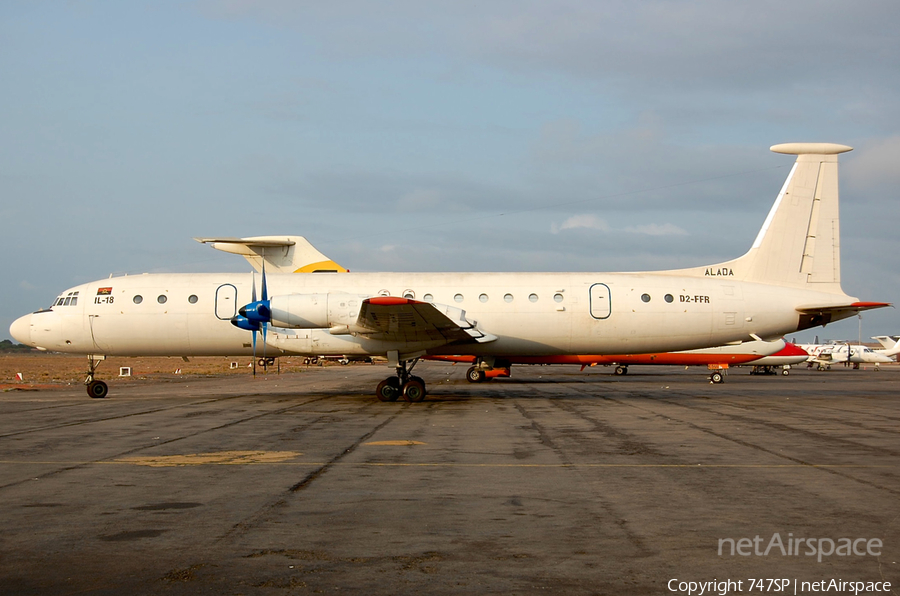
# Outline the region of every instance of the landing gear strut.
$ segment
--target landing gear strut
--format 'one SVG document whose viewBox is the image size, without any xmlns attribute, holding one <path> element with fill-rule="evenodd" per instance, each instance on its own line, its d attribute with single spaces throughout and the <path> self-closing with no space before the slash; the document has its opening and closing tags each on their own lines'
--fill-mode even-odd
<svg viewBox="0 0 900 596">
<path fill-rule="evenodd" d="M 89 365 L 89 369 L 84 383 L 86 387 L 87 393 L 91 398 L 101 399 L 107 397 L 108 393 L 108 386 L 105 382 L 94 379 L 96 370 L 100 363 L 104 360 L 106 356 L 88 355 Z"/>
<path fill-rule="evenodd" d="M 376 391 L 377 398 L 384 402 L 396 402 L 401 395 L 407 402 L 416 403 L 421 402 L 425 397 L 427 393 L 424 380 L 420 377 L 409 374 L 418 362 L 418 358 L 411 361 L 400 362 L 397 366 L 397 376 L 389 377 L 378 384 Z"/>
</svg>

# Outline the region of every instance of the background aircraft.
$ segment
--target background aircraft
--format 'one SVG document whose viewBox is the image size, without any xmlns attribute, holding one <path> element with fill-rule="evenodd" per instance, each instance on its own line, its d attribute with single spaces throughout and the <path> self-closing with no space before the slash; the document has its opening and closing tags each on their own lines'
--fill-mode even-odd
<svg viewBox="0 0 900 596">
<path fill-rule="evenodd" d="M 809 353 L 809 360 L 810 366 L 816 363 L 818 370 L 824 370 L 835 364 L 843 363 L 857 369 L 863 364 L 874 364 L 876 371 L 880 364 L 894 363 L 895 359 L 891 358 L 900 352 L 900 342 L 895 342 L 890 349 L 876 350 L 864 345 L 851 345 L 850 343 L 832 342 L 824 344 L 801 344 L 800 347 Z"/>
<path fill-rule="evenodd" d="M 677 352 L 622 355 L 576 355 L 547 358 L 513 357 L 507 360 L 496 359 L 493 369 L 487 371 L 474 365 L 467 370 L 466 379 L 471 382 L 480 382 L 498 377 L 510 377 L 512 364 L 579 364 L 583 367 L 599 365 L 615 365 L 615 375 L 627 375 L 629 365 L 662 365 L 707 366 L 711 371 L 709 380 L 713 383 L 724 383 L 724 371 L 733 366 L 751 365 L 755 368 L 791 365 L 805 362 L 810 355 L 790 342 L 780 339 L 771 341 L 758 340 L 730 345 Z M 429 356 L 428 359 L 475 364 L 475 356 Z"/>
</svg>

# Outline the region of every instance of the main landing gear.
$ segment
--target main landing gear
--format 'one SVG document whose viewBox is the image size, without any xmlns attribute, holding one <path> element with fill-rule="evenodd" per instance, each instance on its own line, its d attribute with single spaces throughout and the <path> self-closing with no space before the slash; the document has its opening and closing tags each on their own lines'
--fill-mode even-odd
<svg viewBox="0 0 900 596">
<path fill-rule="evenodd" d="M 400 362 L 397 366 L 397 376 L 389 377 L 378 384 L 376 391 L 377 398 L 384 402 L 395 402 L 402 395 L 407 402 L 416 403 L 423 401 L 426 395 L 425 381 L 421 378 L 410 374 L 412 370 L 418 362 L 418 358 L 411 361 Z"/>
<path fill-rule="evenodd" d="M 104 382 L 95 379 L 96 370 L 100 363 L 105 360 L 105 356 L 92 355 L 88 355 L 89 365 L 89 369 L 84 383 L 86 387 L 87 393 L 91 398 L 101 399 L 107 397 L 108 393 L 108 385 Z"/>
<path fill-rule="evenodd" d="M 491 380 L 491 379 L 501 377 L 505 378 L 510 377 L 511 371 L 511 364 L 508 360 L 502 359 L 486 360 L 479 358 L 475 363 L 475 365 L 467 369 L 466 376 L 467 381 L 471 383 L 479 383 Z"/>
</svg>

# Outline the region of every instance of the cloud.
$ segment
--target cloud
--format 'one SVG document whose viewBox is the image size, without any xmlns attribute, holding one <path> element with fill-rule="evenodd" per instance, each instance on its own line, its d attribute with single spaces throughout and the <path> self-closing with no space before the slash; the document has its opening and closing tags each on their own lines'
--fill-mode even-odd
<svg viewBox="0 0 900 596">
<path fill-rule="evenodd" d="M 570 217 L 560 224 L 551 223 L 551 233 L 556 234 L 562 231 L 567 230 L 585 228 L 606 232 L 610 231 L 610 227 L 603 219 L 591 214 L 583 214 Z"/>
<path fill-rule="evenodd" d="M 37 289 L 37 286 L 36 286 L 29 282 L 25 280 L 21 281 L 20 281 L 18 285 L 20 289 L 27 290 L 32 290 Z"/>
<path fill-rule="evenodd" d="M 569 217 L 560 224 L 551 223 L 550 230 L 552 234 L 558 234 L 565 230 L 586 229 L 596 230 L 604 233 L 615 232 L 653 236 L 689 236 L 688 232 L 682 228 L 671 223 L 660 224 L 652 223 L 635 225 L 617 229 L 612 228 L 605 220 L 592 214 L 582 214 Z"/>
<path fill-rule="evenodd" d="M 671 223 L 666 223 L 661 225 L 653 223 L 634 226 L 629 226 L 623 229 L 624 232 L 654 236 L 689 235 L 687 231 Z"/>
</svg>

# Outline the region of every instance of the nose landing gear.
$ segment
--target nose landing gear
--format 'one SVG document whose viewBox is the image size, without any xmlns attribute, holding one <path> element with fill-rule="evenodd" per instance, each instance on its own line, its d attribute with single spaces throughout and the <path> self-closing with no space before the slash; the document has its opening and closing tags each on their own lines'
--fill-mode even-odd
<svg viewBox="0 0 900 596">
<path fill-rule="evenodd" d="M 95 379 L 96 370 L 99 365 L 106 357 L 103 355 L 88 355 L 89 367 L 86 378 L 84 382 L 89 397 L 99 399 L 107 397 L 108 393 L 108 386 L 105 382 Z"/>
<path fill-rule="evenodd" d="M 397 376 L 389 377 L 378 384 L 376 391 L 376 395 L 380 401 L 387 402 L 397 401 L 401 395 L 407 402 L 416 403 L 423 401 L 427 393 L 425 383 L 422 378 L 409 374 L 418 362 L 418 358 L 411 361 L 400 362 L 397 366 Z"/>
</svg>

